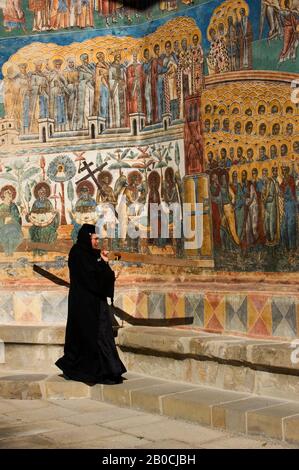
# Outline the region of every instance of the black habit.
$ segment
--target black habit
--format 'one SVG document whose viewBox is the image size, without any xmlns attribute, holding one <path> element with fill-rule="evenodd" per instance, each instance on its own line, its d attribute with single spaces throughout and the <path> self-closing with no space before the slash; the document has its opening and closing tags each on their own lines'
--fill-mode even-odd
<svg viewBox="0 0 299 470">
<path fill-rule="evenodd" d="M 69 379 L 91 383 L 118 383 L 122 381 L 121 376 L 126 370 L 118 355 L 114 339 L 112 325 L 107 297 L 113 299 L 114 291 L 115 276 L 109 265 L 100 257 L 100 251 L 92 249 L 90 233 L 95 233 L 95 225 L 84 224 L 79 231 L 77 243 L 70 250 L 68 262 L 70 274 L 70 288 L 68 300 L 68 315 L 65 340 L 64 356 L 57 360 L 56 364 Z"/>
</svg>

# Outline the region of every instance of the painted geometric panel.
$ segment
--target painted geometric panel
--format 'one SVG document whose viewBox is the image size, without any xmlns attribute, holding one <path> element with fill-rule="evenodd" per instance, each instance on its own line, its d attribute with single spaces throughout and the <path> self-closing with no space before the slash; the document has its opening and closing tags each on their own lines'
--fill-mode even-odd
<svg viewBox="0 0 299 470">
<path fill-rule="evenodd" d="M 0 323 L 8 323 L 12 322 L 14 318 L 13 315 L 13 298 L 12 293 L 4 293 L 2 290 L 0 298 Z"/>
<path fill-rule="evenodd" d="M 165 296 L 166 318 L 181 318 L 185 316 L 185 309 L 184 294 L 182 293 L 178 294 L 174 293 L 166 293 Z"/>
<path fill-rule="evenodd" d="M 163 320 L 166 316 L 165 295 L 164 293 L 152 292 L 149 295 L 148 299 L 149 303 L 148 310 L 149 314 L 149 318 L 154 319 L 159 319 L 163 318 Z"/>
<path fill-rule="evenodd" d="M 204 306 L 203 295 L 201 294 L 193 294 L 189 293 L 185 295 L 185 316 L 188 317 L 193 317 L 193 325 L 194 325 L 202 327 L 204 326 Z"/>
<path fill-rule="evenodd" d="M 68 293 L 64 292 L 44 292 L 41 294 L 42 310 L 42 321 L 51 323 L 60 322 L 65 322 L 67 318 L 68 300 Z"/>
<path fill-rule="evenodd" d="M 276 336 L 289 337 L 295 337 L 297 334 L 296 302 L 296 299 L 292 297 L 276 297 L 272 299 L 272 315 L 273 321 L 272 334 Z"/>
<path fill-rule="evenodd" d="M 242 332 L 246 332 L 247 328 L 247 296 L 243 294 L 244 295 L 233 295 L 226 295 L 226 329 L 231 330 Z"/>
<path fill-rule="evenodd" d="M 136 315 L 137 294 L 136 292 L 130 292 L 127 294 L 123 294 L 122 301 L 122 307 L 121 307 L 126 313 L 135 317 Z"/>
<path fill-rule="evenodd" d="M 136 313 L 136 318 L 148 318 L 148 293 L 146 292 L 139 292 L 137 296 Z"/>
<path fill-rule="evenodd" d="M 35 292 L 16 292 L 13 297 L 13 301 L 14 313 L 15 321 L 37 323 L 41 322 L 42 318 L 42 308 L 41 295 Z"/>
<path fill-rule="evenodd" d="M 270 336 L 272 331 L 272 325 L 271 302 L 271 296 L 262 294 L 253 294 L 248 296 L 248 332 L 253 335 L 260 336 Z"/>
<path fill-rule="evenodd" d="M 225 295 L 221 293 L 222 294 L 207 293 L 204 300 L 204 319 L 205 317 L 204 327 L 214 331 L 223 331 L 224 327 L 225 319 Z"/>
</svg>

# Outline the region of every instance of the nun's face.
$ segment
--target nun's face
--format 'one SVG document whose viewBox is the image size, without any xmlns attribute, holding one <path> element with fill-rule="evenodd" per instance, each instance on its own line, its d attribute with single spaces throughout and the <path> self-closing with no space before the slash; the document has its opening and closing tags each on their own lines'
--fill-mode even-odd
<svg viewBox="0 0 299 470">
<path fill-rule="evenodd" d="M 92 247 L 93 249 L 97 249 L 99 248 L 98 246 L 99 242 L 99 238 L 98 234 L 91 234 L 91 241 Z"/>
</svg>

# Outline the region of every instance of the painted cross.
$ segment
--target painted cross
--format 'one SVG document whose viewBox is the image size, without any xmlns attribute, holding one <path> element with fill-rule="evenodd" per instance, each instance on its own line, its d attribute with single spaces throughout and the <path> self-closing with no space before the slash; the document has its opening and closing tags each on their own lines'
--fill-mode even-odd
<svg viewBox="0 0 299 470">
<path fill-rule="evenodd" d="M 92 161 L 90 164 L 85 161 L 82 162 L 80 162 L 79 173 L 83 172 L 84 171 L 88 171 L 86 172 L 88 173 L 75 183 L 77 185 L 82 181 L 88 180 L 90 178 L 92 179 L 98 189 L 101 190 L 101 186 L 98 181 L 95 175 L 97 172 L 101 172 L 103 168 L 107 165 L 107 162 L 104 163 L 92 170 L 91 167 L 93 165 Z"/>
</svg>

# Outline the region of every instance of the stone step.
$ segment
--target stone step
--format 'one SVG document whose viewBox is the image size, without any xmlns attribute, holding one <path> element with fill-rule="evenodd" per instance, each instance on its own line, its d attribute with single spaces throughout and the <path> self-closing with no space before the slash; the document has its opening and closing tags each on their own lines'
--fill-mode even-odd
<svg viewBox="0 0 299 470">
<path fill-rule="evenodd" d="M 4 345 L 4 356 L 0 365 L 0 372 L 12 370 L 33 370 L 37 372 L 57 373 L 57 369 L 54 364 L 57 359 L 63 355 L 63 351 L 65 334 L 65 326 L 61 325 L 24 325 L 0 325 L 0 338 Z"/>
<path fill-rule="evenodd" d="M 153 413 L 214 428 L 247 435 L 257 435 L 279 440 L 299 447 L 299 404 L 290 400 L 277 399 L 238 392 L 224 390 L 187 383 L 169 381 L 129 372 L 125 375 L 126 379 L 121 385 L 99 385 L 90 386 L 82 383 L 64 379 L 57 375 L 38 374 L 33 372 L 23 371 L 10 371 L 5 374 L 0 372 L 0 398 L 31 399 L 57 399 L 88 398 L 121 406 Z"/>
<path fill-rule="evenodd" d="M 246 393 L 299 402 L 299 354 L 298 345 L 291 341 L 240 337 L 235 335 L 215 334 L 187 328 L 164 328 L 136 326 L 131 326 L 123 329 L 119 332 L 118 343 L 122 359 L 130 371 L 143 374 L 147 374 L 171 380 L 175 380 L 227 390 Z"/>
<path fill-rule="evenodd" d="M 131 326 L 120 329 L 117 341 L 119 352 L 128 370 L 145 375 L 210 387 L 231 391 L 246 393 L 299 402 L 299 355 L 294 348 L 291 341 L 268 340 L 210 333 L 192 329 L 180 328 Z M 65 327 L 61 325 L 36 326 L 28 325 L 0 325 L 0 337 L 4 343 L 4 362 L 0 364 L 0 372 L 15 370 L 32 370 L 36 373 L 57 374 L 55 362 L 63 354 Z"/>
</svg>

